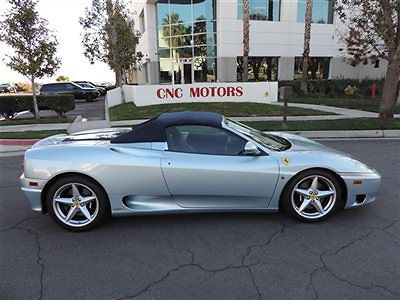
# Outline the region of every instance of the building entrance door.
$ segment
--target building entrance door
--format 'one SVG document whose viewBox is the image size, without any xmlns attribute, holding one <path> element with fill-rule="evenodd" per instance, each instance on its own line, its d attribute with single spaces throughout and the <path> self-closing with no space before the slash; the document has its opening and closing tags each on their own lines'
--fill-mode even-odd
<svg viewBox="0 0 400 300">
<path fill-rule="evenodd" d="M 174 69 L 173 76 L 173 84 L 189 84 L 194 82 L 194 76 L 193 61 L 179 61 L 173 63 L 173 71 Z"/>
</svg>

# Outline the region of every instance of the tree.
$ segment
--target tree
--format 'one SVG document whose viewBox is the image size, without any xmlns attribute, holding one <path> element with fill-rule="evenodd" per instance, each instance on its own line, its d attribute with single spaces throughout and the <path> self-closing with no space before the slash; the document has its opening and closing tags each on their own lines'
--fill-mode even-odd
<svg viewBox="0 0 400 300">
<path fill-rule="evenodd" d="M 45 19 L 40 17 L 37 8 L 37 0 L 9 0 L 10 8 L 5 14 L 3 19 L 0 23 L 0 40 L 4 42 L 15 50 L 13 55 L 7 55 L 7 65 L 12 69 L 29 78 L 32 86 L 32 90 L 35 118 L 40 118 L 37 100 L 35 80 L 47 76 L 52 76 L 58 69 L 60 65 L 60 59 L 56 57 L 58 43 L 55 37 L 47 28 L 48 23 Z"/>
<path fill-rule="evenodd" d="M 249 43 L 250 35 L 249 31 L 250 27 L 250 21 L 249 23 L 250 18 L 249 7 L 249 0 L 243 0 L 243 55 L 242 68 L 243 72 L 242 79 L 245 82 L 249 81 L 248 80 L 248 70 L 249 50 L 250 48 Z"/>
<path fill-rule="evenodd" d="M 305 21 L 304 40 L 304 48 L 302 58 L 302 72 L 301 85 L 301 89 L 304 94 L 308 94 L 308 90 L 307 79 L 308 75 L 309 59 L 310 49 L 311 33 L 312 13 L 312 9 L 313 1 L 311 0 L 307 0 L 306 3 Z"/>
<path fill-rule="evenodd" d="M 166 39 L 169 47 L 175 48 L 181 46 L 182 46 L 184 39 L 183 35 L 185 34 L 186 30 L 182 20 L 180 18 L 179 14 L 175 13 L 170 13 L 172 14 L 166 14 L 166 15 L 162 20 L 162 24 L 164 25 L 163 29 L 163 33 L 164 39 Z M 174 51 L 174 55 L 177 56 L 177 53 L 175 49 Z M 179 57 L 174 57 L 177 58 Z"/>
<path fill-rule="evenodd" d="M 347 52 L 351 57 L 351 62 L 354 67 L 361 63 L 368 63 L 369 59 L 374 62 L 380 59 L 388 60 L 388 65 L 382 98 L 381 97 L 379 120 L 387 120 L 392 119 L 398 95 L 398 88 L 400 73 L 400 0 L 343 0 L 337 5 L 336 9 L 341 20 L 347 25 L 347 29 L 343 39 L 347 48 Z"/>
<path fill-rule="evenodd" d="M 56 81 L 59 82 L 69 82 L 70 80 L 68 76 L 61 75 L 57 77 Z"/>
<path fill-rule="evenodd" d="M 84 17 L 80 18 L 80 23 L 83 28 L 82 42 L 84 49 L 84 55 L 88 58 L 90 62 L 100 61 L 108 64 L 111 69 L 116 73 L 116 85 L 121 87 L 128 79 L 126 75 L 132 67 L 134 67 L 137 60 L 135 51 L 138 40 L 134 33 L 133 26 L 134 24 L 122 0 L 93 0 L 90 8 L 86 8 Z"/>
</svg>

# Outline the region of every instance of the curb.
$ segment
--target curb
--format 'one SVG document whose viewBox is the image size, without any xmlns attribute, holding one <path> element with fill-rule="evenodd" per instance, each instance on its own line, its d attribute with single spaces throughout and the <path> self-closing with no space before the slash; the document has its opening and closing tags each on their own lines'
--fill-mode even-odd
<svg viewBox="0 0 400 300">
<path fill-rule="evenodd" d="M 358 138 L 400 138 L 400 130 L 359 130 L 357 131 L 287 131 L 290 133 L 296 134 L 306 138 L 319 139 L 330 138 L 335 139 Z"/>
<path fill-rule="evenodd" d="M 0 145 L 7 146 L 31 146 L 36 143 L 39 139 L 0 139 Z"/>
</svg>

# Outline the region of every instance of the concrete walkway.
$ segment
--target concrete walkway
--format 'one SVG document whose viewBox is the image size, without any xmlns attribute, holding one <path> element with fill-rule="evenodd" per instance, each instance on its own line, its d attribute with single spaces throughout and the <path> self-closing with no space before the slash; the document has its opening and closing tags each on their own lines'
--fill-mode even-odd
<svg viewBox="0 0 400 300">
<path fill-rule="evenodd" d="M 296 107 L 316 110 L 333 113 L 333 115 L 296 116 L 288 116 L 288 121 L 300 121 L 323 120 L 334 120 L 360 118 L 377 118 L 379 113 L 351 109 L 320 105 L 297 103 L 289 103 L 288 107 Z M 71 127 L 71 123 L 60 123 L 56 124 L 43 124 L 21 125 L 0 126 L 0 132 L 14 132 L 48 130 L 67 130 Z M 253 117 L 232 117 L 232 119 L 239 121 L 282 121 L 282 116 L 255 116 Z M 73 124 L 74 128 L 73 132 L 83 130 L 104 127 L 105 122 L 91 121 L 81 123 L 80 129 L 79 130 L 79 124 Z M 111 127 L 122 126 L 130 126 L 144 122 L 144 118 L 139 120 L 132 120 L 114 121 L 110 122 Z M 281 107 L 284 104 L 279 102 L 273 104 Z M 400 118 L 400 114 L 396 114 L 394 118 Z"/>
<path fill-rule="evenodd" d="M 309 104 L 301 103 L 289 103 L 288 106 L 291 107 L 295 107 L 307 109 L 312 109 L 331 113 L 352 118 L 374 118 L 378 117 L 379 113 L 350 109 L 337 107 L 322 105 Z M 285 105 L 283 103 L 279 102 L 275 103 L 271 103 L 274 105 L 281 106 Z M 400 117 L 400 115 L 397 115 L 397 117 Z"/>
</svg>

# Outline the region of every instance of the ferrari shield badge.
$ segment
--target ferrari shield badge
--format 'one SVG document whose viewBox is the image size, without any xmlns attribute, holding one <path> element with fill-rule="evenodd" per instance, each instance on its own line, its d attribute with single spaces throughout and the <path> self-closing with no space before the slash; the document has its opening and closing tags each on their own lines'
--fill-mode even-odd
<svg viewBox="0 0 400 300">
<path fill-rule="evenodd" d="M 282 160 L 285 165 L 288 165 L 290 162 L 290 158 L 286 157 L 282 159 Z"/>
</svg>

